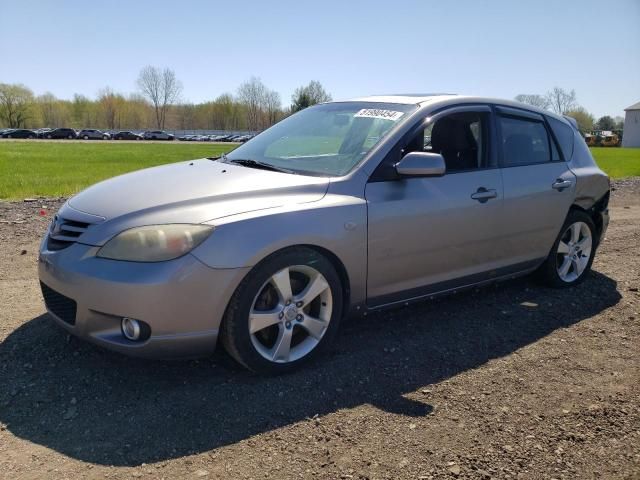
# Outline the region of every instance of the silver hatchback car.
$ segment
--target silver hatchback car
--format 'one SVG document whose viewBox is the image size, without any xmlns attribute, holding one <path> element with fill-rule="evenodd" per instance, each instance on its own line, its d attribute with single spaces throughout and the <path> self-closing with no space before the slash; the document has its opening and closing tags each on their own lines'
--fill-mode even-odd
<svg viewBox="0 0 640 480">
<path fill-rule="evenodd" d="M 47 309 L 57 322 L 74 335 L 119 352 L 143 357 L 192 357 L 212 353 L 219 340 L 237 361 L 255 372 L 274 373 L 290 370 L 318 354 L 333 338 L 344 316 L 433 297 L 473 286 L 535 272 L 548 285 L 567 288 L 584 280 L 608 224 L 609 179 L 596 165 L 575 124 L 568 119 L 511 101 L 451 95 L 396 95 L 321 104 L 292 115 L 221 158 L 195 160 L 143 170 L 104 181 L 72 197 L 58 212 L 41 245 L 38 272 Z"/>
</svg>

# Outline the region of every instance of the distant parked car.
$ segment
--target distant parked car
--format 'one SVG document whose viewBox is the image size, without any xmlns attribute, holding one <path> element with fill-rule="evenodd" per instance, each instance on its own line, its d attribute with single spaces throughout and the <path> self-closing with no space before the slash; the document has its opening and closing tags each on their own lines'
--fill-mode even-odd
<svg viewBox="0 0 640 480">
<path fill-rule="evenodd" d="M 99 130 L 93 129 L 82 129 L 78 134 L 78 138 L 86 140 L 107 140 L 111 139 L 110 133 L 103 132 Z"/>
<path fill-rule="evenodd" d="M 148 140 L 166 140 L 171 141 L 175 139 L 174 135 L 166 133 L 167 132 L 157 130 L 155 131 L 150 131 L 144 132 L 143 137 L 143 139 Z"/>
<path fill-rule="evenodd" d="M 11 129 L 1 134 L 2 138 L 8 138 L 25 139 L 29 138 L 30 139 L 35 138 L 38 136 L 34 131 L 26 129 Z"/>
<path fill-rule="evenodd" d="M 222 135 L 224 136 L 220 136 L 216 141 L 223 142 L 230 142 L 234 136 L 235 135 Z"/>
<path fill-rule="evenodd" d="M 73 139 L 77 138 L 77 133 L 74 129 L 68 128 L 57 128 L 44 133 L 45 138 L 50 139 Z"/>
<path fill-rule="evenodd" d="M 117 140 L 142 140 L 143 136 L 139 134 L 129 131 L 120 131 L 112 135 L 112 139 Z"/>
<path fill-rule="evenodd" d="M 3 138 L 3 135 L 11 131 L 16 130 L 12 128 L 2 128 L 4 129 L 0 129 L 0 138 Z"/>
<path fill-rule="evenodd" d="M 52 130 L 51 128 L 40 128 L 34 131 L 36 132 L 37 138 L 46 138 L 46 134 Z"/>
</svg>

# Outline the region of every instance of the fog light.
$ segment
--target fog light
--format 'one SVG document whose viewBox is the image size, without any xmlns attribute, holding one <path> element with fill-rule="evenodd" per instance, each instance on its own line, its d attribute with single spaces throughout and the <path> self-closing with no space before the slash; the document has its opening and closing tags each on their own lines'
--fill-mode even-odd
<svg viewBox="0 0 640 480">
<path fill-rule="evenodd" d="M 121 323 L 121 327 L 123 335 L 129 340 L 136 341 L 140 339 L 141 329 L 140 322 L 134 319 L 124 317 Z"/>
</svg>

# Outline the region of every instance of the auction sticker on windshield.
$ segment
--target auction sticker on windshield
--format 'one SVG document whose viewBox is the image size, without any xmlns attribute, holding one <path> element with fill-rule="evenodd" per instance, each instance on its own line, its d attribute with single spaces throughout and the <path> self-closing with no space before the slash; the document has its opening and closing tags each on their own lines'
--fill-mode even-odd
<svg viewBox="0 0 640 480">
<path fill-rule="evenodd" d="M 403 112 L 381 109 L 362 109 L 354 115 L 354 118 L 363 117 L 370 118 L 374 118 L 385 119 L 394 121 L 399 119 L 404 113 Z"/>
</svg>

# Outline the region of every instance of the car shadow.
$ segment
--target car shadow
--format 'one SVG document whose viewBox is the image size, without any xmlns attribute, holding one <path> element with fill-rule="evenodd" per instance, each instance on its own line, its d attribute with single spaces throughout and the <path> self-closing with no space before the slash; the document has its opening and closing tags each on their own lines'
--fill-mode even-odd
<svg viewBox="0 0 640 480">
<path fill-rule="evenodd" d="M 400 415 L 412 417 L 429 415 L 434 406 L 427 404 L 428 395 L 404 395 L 509 354 L 561 328 L 567 328 L 616 304 L 621 299 L 613 279 L 595 272 L 581 286 L 565 290 L 552 290 L 536 286 L 529 278 L 394 310 L 384 311 L 345 322 L 333 348 L 318 361 L 293 374 L 272 378 L 258 377 L 239 368 L 221 352 L 206 360 L 179 362 L 156 362 L 127 358 L 81 342 L 55 327 L 46 314 L 33 319 L 12 332 L 0 345 L 0 420 L 13 435 L 55 450 L 73 458 L 98 464 L 128 466 L 160 461 L 215 449 L 286 425 L 365 404 Z"/>
</svg>

